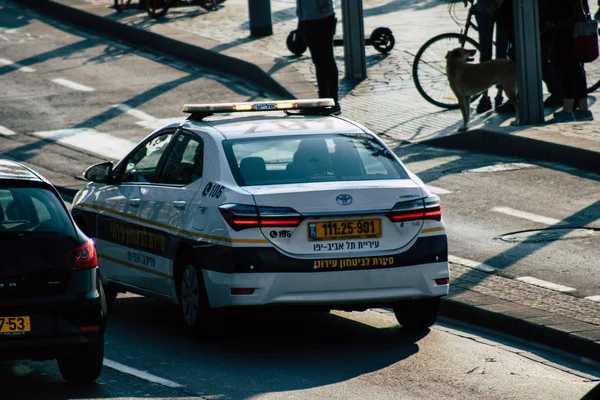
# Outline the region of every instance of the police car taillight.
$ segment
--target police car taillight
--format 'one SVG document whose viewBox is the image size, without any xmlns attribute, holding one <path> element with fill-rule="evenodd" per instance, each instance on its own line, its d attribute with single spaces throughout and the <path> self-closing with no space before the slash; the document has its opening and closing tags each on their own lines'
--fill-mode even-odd
<svg viewBox="0 0 600 400">
<path fill-rule="evenodd" d="M 283 207 L 259 207 L 247 205 L 233 204 L 228 204 L 218 207 L 221 213 L 226 221 L 236 232 L 244 229 L 260 227 L 295 227 L 299 225 L 303 217 L 297 212 L 291 208 Z"/>
<path fill-rule="evenodd" d="M 439 202 L 439 197 L 434 194 L 423 199 L 397 203 L 388 214 L 389 219 L 393 222 L 404 222 L 408 221 L 429 219 L 430 220 L 441 221 L 442 215 L 441 210 L 441 206 Z"/>
</svg>

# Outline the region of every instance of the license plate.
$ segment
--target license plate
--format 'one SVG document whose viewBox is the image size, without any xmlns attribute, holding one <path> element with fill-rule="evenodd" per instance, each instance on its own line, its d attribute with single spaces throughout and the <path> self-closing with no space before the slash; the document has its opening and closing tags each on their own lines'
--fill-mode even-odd
<svg viewBox="0 0 600 400">
<path fill-rule="evenodd" d="M 30 318 L 29 316 L 11 316 L 9 317 L 0 317 L 0 334 L 22 333 L 31 331 Z"/>
<path fill-rule="evenodd" d="M 370 238 L 381 237 L 381 219 L 362 219 L 358 220 L 330 221 L 316 222 L 308 223 L 308 237 L 309 241 L 328 240 L 355 239 L 360 238 Z"/>
</svg>

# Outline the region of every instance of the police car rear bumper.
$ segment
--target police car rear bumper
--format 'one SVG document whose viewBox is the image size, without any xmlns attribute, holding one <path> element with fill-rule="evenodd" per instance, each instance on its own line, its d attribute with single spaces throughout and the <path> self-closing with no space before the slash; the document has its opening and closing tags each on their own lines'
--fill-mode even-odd
<svg viewBox="0 0 600 400">
<path fill-rule="evenodd" d="M 354 304 L 378 306 L 400 300 L 443 296 L 448 294 L 449 285 L 437 285 L 435 280 L 449 277 L 448 263 L 445 261 L 418 265 L 370 270 L 332 271 L 313 273 L 237 273 L 230 274 L 207 270 L 203 271 L 209 299 L 211 307 L 253 306 L 270 305 L 300 305 Z M 232 294 L 241 289 L 254 289 L 251 294 Z"/>
</svg>

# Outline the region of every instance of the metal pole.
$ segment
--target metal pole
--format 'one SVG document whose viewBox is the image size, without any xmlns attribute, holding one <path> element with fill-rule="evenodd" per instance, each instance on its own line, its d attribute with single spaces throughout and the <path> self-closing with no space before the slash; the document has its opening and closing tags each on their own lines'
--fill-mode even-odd
<svg viewBox="0 0 600 400">
<path fill-rule="evenodd" d="M 362 0 L 342 0 L 343 29 L 345 73 L 345 78 L 349 80 L 364 80 L 367 76 L 366 64 L 364 31 L 363 10 Z"/>
<path fill-rule="evenodd" d="M 542 88 L 540 33 L 537 1 L 527 0 L 513 0 L 514 21 L 516 46 L 516 57 L 518 73 L 518 88 L 520 125 L 539 124 L 544 122 L 543 93 Z"/>
<path fill-rule="evenodd" d="M 273 35 L 271 13 L 270 0 L 248 0 L 250 33 L 254 37 L 261 37 Z"/>
</svg>

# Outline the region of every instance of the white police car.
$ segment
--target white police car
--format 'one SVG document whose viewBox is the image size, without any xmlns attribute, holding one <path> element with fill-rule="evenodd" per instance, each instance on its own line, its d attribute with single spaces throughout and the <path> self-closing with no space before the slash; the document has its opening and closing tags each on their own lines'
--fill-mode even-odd
<svg viewBox="0 0 600 400">
<path fill-rule="evenodd" d="M 72 212 L 81 229 L 95 239 L 105 292 L 114 300 L 118 291 L 128 291 L 179 303 L 186 326 L 198 331 L 214 309 L 241 306 L 311 306 L 328 309 L 361 310 L 372 307 L 392 307 L 400 324 L 407 329 L 424 329 L 436 321 L 440 297 L 448 293 L 449 276 L 446 233 L 438 197 L 430 193 L 423 183 L 405 168 L 392 151 L 367 129 L 347 119 L 326 115 L 332 99 L 225 104 L 185 105 L 183 111 L 191 114 L 187 120 L 161 128 L 147 137 L 114 167 L 111 162 L 90 166 L 83 175 L 91 182 L 75 196 Z"/>
</svg>

